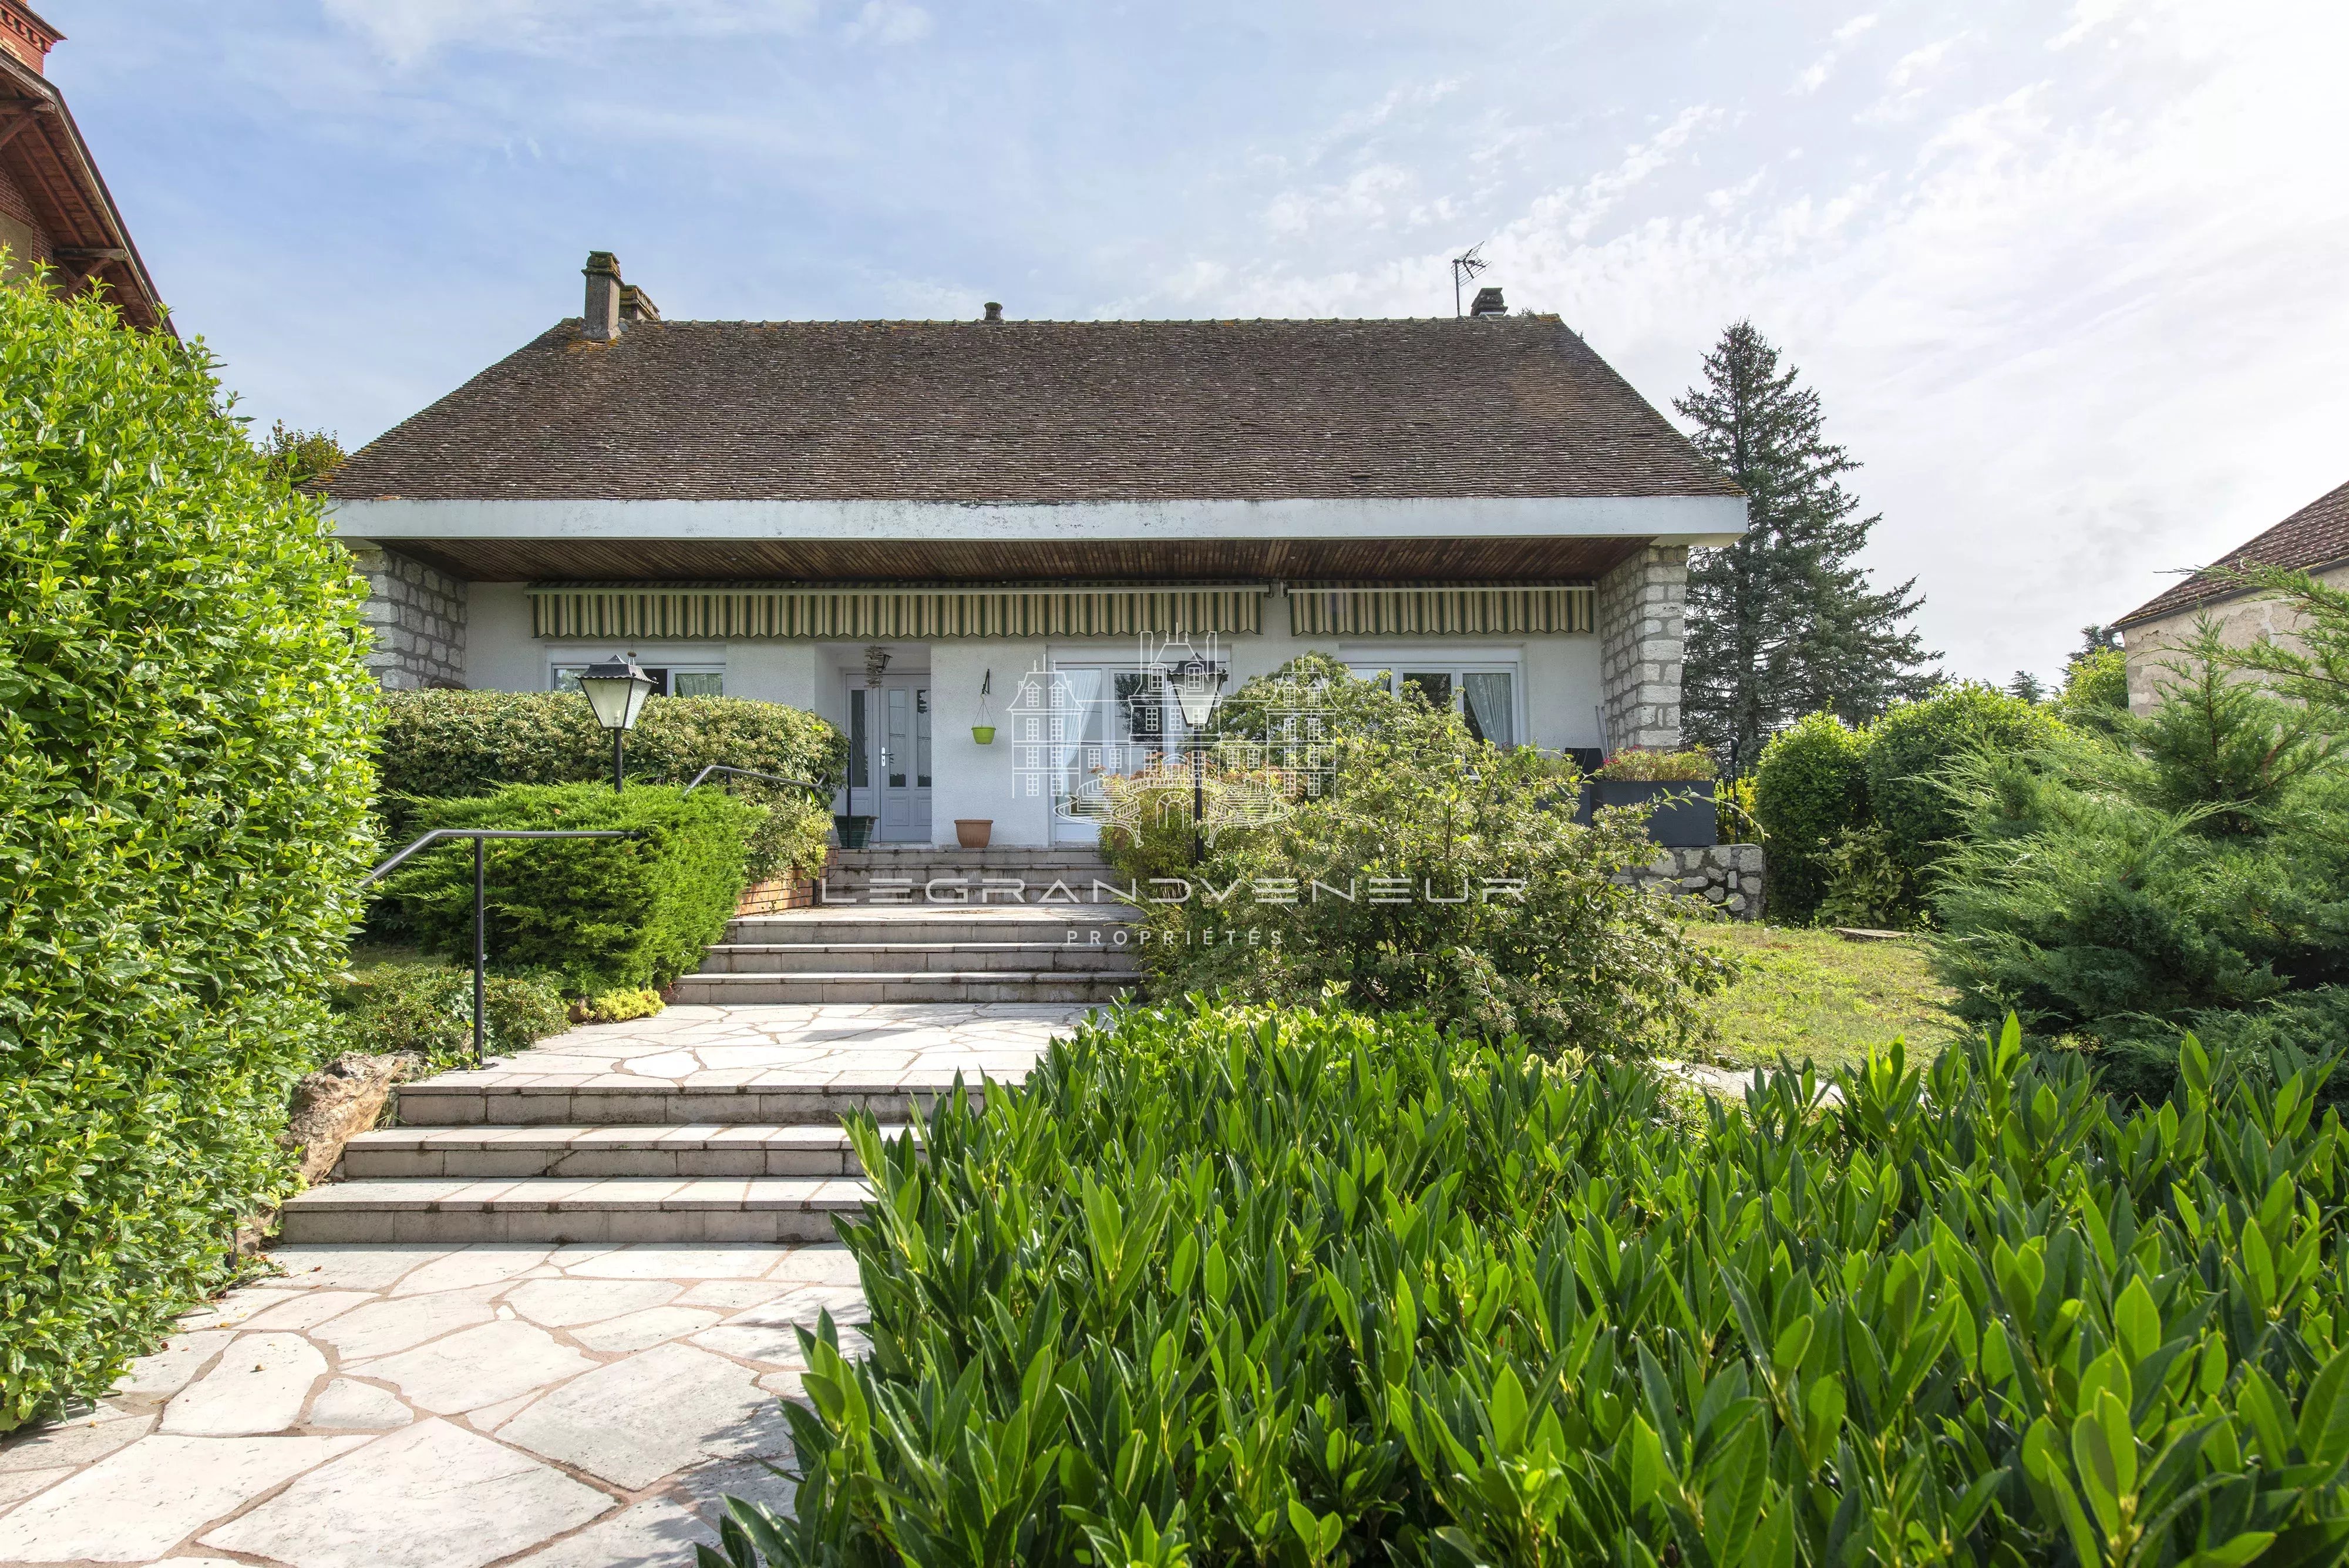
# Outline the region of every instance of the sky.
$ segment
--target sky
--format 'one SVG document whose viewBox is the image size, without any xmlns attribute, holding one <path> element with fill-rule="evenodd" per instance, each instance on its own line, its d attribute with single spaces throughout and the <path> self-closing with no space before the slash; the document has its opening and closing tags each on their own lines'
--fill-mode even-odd
<svg viewBox="0 0 2349 1568">
<path fill-rule="evenodd" d="M 1864 466 L 1848 483 L 1880 523 L 1864 559 L 1882 581 L 1918 580 L 1920 628 L 1953 675 L 2057 674 L 2086 623 L 2108 621 L 2349 477 L 2349 145 L 2336 110 L 2349 6 L 2334 0 L 1930 0 L 1879 4 L 1677 0 L 1532 4 L 1044 0 L 39 0 L 67 37 L 49 60 L 182 333 L 209 342 L 245 413 L 365 441 L 579 308 L 581 260 L 608 248 L 671 318 L 967 317 L 996 299 L 1016 318 L 1441 316 L 1454 309 L 1449 258 L 1477 244 L 1512 307 L 1558 313 L 1661 410 L 1691 383 L 1724 326 L 1750 318 L 1821 393 L 1829 433 Z"/>
</svg>

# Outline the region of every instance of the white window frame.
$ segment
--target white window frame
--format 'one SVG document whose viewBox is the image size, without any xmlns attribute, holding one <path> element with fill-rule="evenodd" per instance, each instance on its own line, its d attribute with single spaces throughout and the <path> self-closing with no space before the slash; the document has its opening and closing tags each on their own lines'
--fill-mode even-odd
<svg viewBox="0 0 2349 1568">
<path fill-rule="evenodd" d="M 1447 675 L 1452 680 L 1451 707 L 1457 713 L 1464 700 L 1464 675 L 1475 673 L 1506 673 L 1511 678 L 1512 718 L 1516 745 L 1531 744 L 1524 659 L 1519 650 L 1448 647 L 1341 647 L 1339 658 L 1357 678 L 1383 681 L 1391 693 L 1400 696 L 1404 671 Z"/>
<path fill-rule="evenodd" d="M 725 663 L 702 660 L 676 660 L 656 655 L 637 658 L 637 664 L 666 670 L 672 695 L 677 678 L 682 675 L 716 675 L 719 680 L 721 695 L 724 691 Z M 592 656 L 572 655 L 552 657 L 549 661 L 547 691 L 564 691 L 563 678 L 566 672 L 574 675 L 601 659 Z"/>
</svg>

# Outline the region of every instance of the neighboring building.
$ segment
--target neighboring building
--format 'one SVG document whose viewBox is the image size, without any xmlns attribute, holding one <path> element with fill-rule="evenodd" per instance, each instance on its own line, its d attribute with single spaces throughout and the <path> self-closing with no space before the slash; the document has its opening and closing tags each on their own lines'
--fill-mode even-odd
<svg viewBox="0 0 2349 1568">
<path fill-rule="evenodd" d="M 1744 497 L 1556 317 L 1485 314 L 1465 319 L 1148 322 L 666 322 L 605 252 L 585 268 L 587 307 L 354 454 L 326 483 L 337 523 L 377 583 L 378 667 L 385 685 L 554 690 L 589 660 L 630 651 L 673 692 L 754 696 L 818 711 L 853 734 L 857 811 L 877 816 L 883 840 L 952 843 L 957 818 L 989 818 L 998 844 L 1083 842 L 1095 835 L 1102 773 L 1130 771 L 1182 740 L 1167 669 L 1206 654 L 1233 685 L 1313 649 L 1454 705 L 1494 741 L 1563 748 L 1678 745 L 1686 550 L 1734 541 L 1745 528 Z"/>
<path fill-rule="evenodd" d="M 2305 570 L 2318 580 L 2337 587 L 2349 587 L 2349 483 L 2344 483 L 2115 622 L 2125 641 L 2131 711 L 2143 715 L 2157 706 L 2159 687 L 2172 679 L 2163 665 L 2174 659 L 2177 646 L 2194 638 L 2199 621 L 2207 616 L 2230 643 L 2240 646 L 2265 634 L 2289 645 L 2299 620 L 2295 614 L 2269 597 L 2249 592 L 2210 574 L 2251 564 Z"/>
<path fill-rule="evenodd" d="M 50 265 L 54 285 L 69 295 L 92 286 L 103 286 L 128 324 L 140 328 L 168 327 L 164 309 L 93 159 L 57 89 L 45 76 L 46 56 L 63 36 L 17 0 L 0 0 L 0 244 L 7 248 L 6 276 L 20 275 L 37 262 Z"/>
</svg>

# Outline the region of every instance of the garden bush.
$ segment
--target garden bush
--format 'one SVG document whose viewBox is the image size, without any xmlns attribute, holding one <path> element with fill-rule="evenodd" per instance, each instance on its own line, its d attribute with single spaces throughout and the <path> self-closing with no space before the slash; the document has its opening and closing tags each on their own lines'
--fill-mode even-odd
<svg viewBox="0 0 2349 1568">
<path fill-rule="evenodd" d="M 1754 811 L 1764 834 L 1768 856 L 1768 896 L 1772 918 L 1785 923 L 1806 923 L 1813 917 L 1826 892 L 1830 872 L 1827 858 L 1842 833 L 1867 826 L 1867 736 L 1850 729 L 1832 713 L 1816 711 L 1773 737 L 1761 754 L 1754 777 Z"/>
<path fill-rule="evenodd" d="M 735 1500 L 709 1564 L 2303 1564 L 2337 1563 L 2349 1531 L 2349 1282 L 2342 1245 L 2349 1159 L 2339 1119 L 2311 1116 L 2319 1066 L 2292 1062 L 2276 1081 L 2213 1071 L 2196 1051 L 2170 1103 L 2123 1115 L 2074 1059 L 2030 1059 L 2011 1032 L 1909 1068 L 1898 1046 L 1842 1076 L 1829 1103 L 1806 1070 L 1768 1073 L 1739 1107 L 1708 1104 L 1692 1125 L 1635 1064 L 1564 1075 L 1510 1049 L 1467 1050 L 1421 1020 L 1188 1007 L 1126 1014 L 1052 1046 L 1025 1084 L 940 1096 L 920 1137 L 887 1141 L 862 1113 L 851 1134 L 876 1189 L 868 1220 L 844 1229 L 870 1311 L 868 1359 L 828 1315 L 802 1334 L 806 1403 L 785 1402 L 799 1480 L 790 1517 Z"/>
<path fill-rule="evenodd" d="M 1656 857 L 1637 811 L 1606 810 L 1591 828 L 1572 822 L 1573 785 L 1529 747 L 1506 752 L 1472 738 L 1459 716 L 1348 679 L 1332 682 L 1340 720 L 1315 744 L 1309 765 L 1281 770 L 1282 749 L 1223 748 L 1208 803 L 1212 842 L 1201 865 L 1190 864 L 1192 788 L 1187 775 L 1160 774 L 1112 784 L 1113 819 L 1103 846 L 1120 876 L 1143 884 L 1139 953 L 1155 995 L 1222 989 L 1253 1001 L 1302 1002 L 1333 992 L 1365 1009 L 1423 1008 L 1444 1023 L 1494 1037 L 1519 1035 L 1543 1052 L 1683 1047 L 1703 1031 L 1699 999 L 1725 980 L 1728 965 L 1688 937 L 1682 913 L 1617 877 Z"/>
<path fill-rule="evenodd" d="M 672 786 L 633 785 L 618 794 L 606 784 L 510 785 L 489 795 L 425 803 L 412 822 L 418 834 L 435 828 L 630 829 L 643 836 L 633 840 L 488 840 L 485 902 L 488 952 L 500 966 L 545 969 L 560 976 L 571 995 L 664 986 L 698 963 L 704 951 L 721 936 L 747 884 L 748 845 L 764 809 L 709 788 L 687 796 Z M 473 881 L 471 848 L 462 842 L 425 851 L 379 883 L 405 928 L 433 951 L 471 961 Z"/>
<path fill-rule="evenodd" d="M 481 795 L 503 785 L 588 783 L 610 779 L 612 743 L 583 697 L 575 693 L 432 691 L 386 693 L 379 754 L 387 835 L 402 842 L 415 836 L 422 800 Z M 830 792 L 845 775 L 845 741 L 834 727 L 814 715 L 781 705 L 736 697 L 649 698 L 626 747 L 630 778 L 683 785 L 706 765 L 719 763 L 809 781 Z M 705 788 L 720 788 L 771 808 L 752 841 L 749 872 L 751 881 L 822 865 L 830 802 L 794 789 L 717 774 Z"/>
<path fill-rule="evenodd" d="M 1909 878 L 1913 898 L 1920 901 L 1930 890 L 1930 873 L 1961 829 L 1963 813 L 1947 788 L 1953 765 L 1977 753 L 2021 757 L 2053 742 L 2061 726 L 2045 710 L 1984 685 L 1957 683 L 1923 701 L 1897 705 L 1869 724 L 1865 760 L 1869 815 L 1886 834 L 1889 851 Z"/>
<path fill-rule="evenodd" d="M 203 348 L 125 328 L 112 309 L 87 296 L 61 301 L 27 278 L 0 287 L 0 861 L 8 892 L 0 923 L 0 1430 L 106 1389 L 128 1357 L 145 1353 L 228 1267 L 234 1228 L 291 1189 L 294 1168 L 277 1144 L 289 1091 L 327 1030 L 323 992 L 340 968 L 366 858 L 372 685 L 362 664 L 364 592 L 316 504 L 272 476 L 232 417 Z"/>
<path fill-rule="evenodd" d="M 373 1054 L 413 1054 L 423 1058 L 429 1072 L 470 1065 L 472 1060 L 472 977 L 471 969 L 436 963 L 384 963 L 342 980 L 331 994 L 337 1027 L 334 1044 L 340 1049 Z M 570 1004 L 559 981 L 545 974 L 492 972 L 483 976 L 485 1054 L 508 1055 L 570 1026 Z"/>
<path fill-rule="evenodd" d="M 1945 935 L 1935 946 L 1943 977 L 1960 990 L 1959 1012 L 1981 1023 L 2014 1009 L 2033 1035 L 2086 1046 L 2113 1090 L 2157 1098 L 2169 1088 L 2183 1033 L 2194 1029 L 2214 1043 L 2271 1040 L 2281 1032 L 2309 1044 L 2349 1046 L 2333 995 L 2349 983 L 2349 771 L 2307 733 L 2308 711 L 2232 680 L 2206 663 L 2147 720 L 2121 727 L 2116 740 L 2075 733 L 2027 758 L 1981 756 L 1957 773 L 1967 832 L 1943 865 L 1934 905 Z"/>
</svg>

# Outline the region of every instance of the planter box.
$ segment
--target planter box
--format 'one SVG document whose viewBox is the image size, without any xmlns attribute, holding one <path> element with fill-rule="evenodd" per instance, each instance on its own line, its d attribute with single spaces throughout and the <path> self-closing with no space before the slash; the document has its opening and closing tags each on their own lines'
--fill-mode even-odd
<svg viewBox="0 0 2349 1568">
<path fill-rule="evenodd" d="M 1709 847 L 1718 843 L 1718 826 L 1713 781 L 1631 781 L 1596 779 L 1584 784 L 1576 820 L 1588 825 L 1596 807 L 1653 806 L 1648 821 L 1649 836 L 1663 847 Z"/>
<path fill-rule="evenodd" d="M 875 818 L 870 815 L 857 815 L 835 814 L 834 820 L 839 846 L 843 849 L 862 849 L 867 847 Z"/>
</svg>

